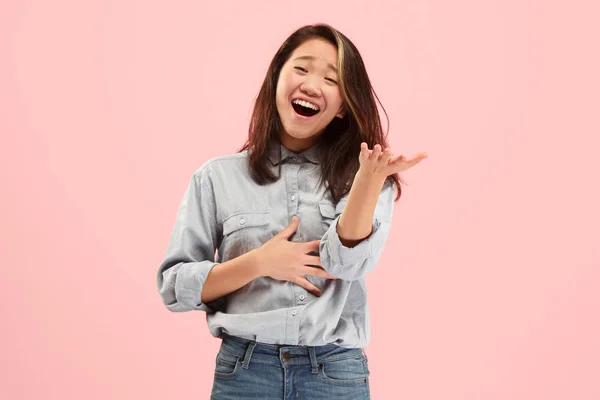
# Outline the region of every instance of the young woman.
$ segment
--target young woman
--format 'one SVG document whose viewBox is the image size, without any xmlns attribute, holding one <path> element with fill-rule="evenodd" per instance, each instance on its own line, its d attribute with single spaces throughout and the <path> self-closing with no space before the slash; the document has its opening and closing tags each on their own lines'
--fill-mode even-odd
<svg viewBox="0 0 600 400">
<path fill-rule="evenodd" d="M 422 152 L 411 158 L 393 155 L 384 136 L 373 90 L 359 52 L 347 37 L 326 24 L 301 27 L 281 45 L 270 65 L 254 107 L 248 140 L 239 153 L 210 159 L 193 174 L 178 211 L 167 253 L 158 271 L 158 287 L 166 308 L 175 312 L 205 310 L 210 334 L 222 339 L 214 374 L 212 399 L 369 399 L 368 363 L 364 350 L 370 338 L 365 276 L 376 266 L 391 226 L 393 203 L 401 196 L 399 172 L 412 167 L 428 155 Z"/>
</svg>

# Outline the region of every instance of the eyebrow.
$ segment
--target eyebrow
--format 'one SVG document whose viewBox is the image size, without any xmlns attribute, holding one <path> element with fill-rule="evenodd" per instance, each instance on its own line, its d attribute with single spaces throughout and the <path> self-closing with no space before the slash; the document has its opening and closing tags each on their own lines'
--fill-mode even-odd
<svg viewBox="0 0 600 400">
<path fill-rule="evenodd" d="M 314 61 L 316 57 L 307 55 L 305 56 L 301 56 L 294 59 L 294 61 L 299 60 L 303 60 Z M 338 72 L 337 67 L 330 63 L 328 63 L 327 66 L 335 72 L 337 73 Z"/>
</svg>

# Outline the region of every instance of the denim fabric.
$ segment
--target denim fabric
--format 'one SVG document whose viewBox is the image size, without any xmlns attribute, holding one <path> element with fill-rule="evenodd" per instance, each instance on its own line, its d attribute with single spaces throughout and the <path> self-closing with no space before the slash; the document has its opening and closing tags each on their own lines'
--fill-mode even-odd
<svg viewBox="0 0 600 400">
<path fill-rule="evenodd" d="M 225 335 L 216 358 L 211 400 L 236 400 L 240 399 L 281 400 L 317 400 L 324 399 L 363 400 L 370 399 L 369 375 L 368 360 L 363 350 L 358 348 L 343 348 L 332 344 L 321 346 L 303 346 L 263 344 L 232 336 Z"/>
<path fill-rule="evenodd" d="M 318 346 L 333 344 L 343 347 L 363 348 L 369 344 L 370 332 L 366 275 L 376 267 L 386 241 L 391 224 L 395 190 L 387 181 L 382 189 L 375 209 L 371 235 L 354 247 L 346 247 L 340 241 L 336 228 L 349 194 L 336 203 L 326 185 L 320 183 L 321 169 L 316 146 L 297 154 L 279 145 L 271 151 L 269 166 L 275 174 L 281 174 L 278 181 L 260 186 L 250 176 L 247 152 L 218 157 L 208 161 L 194 174 L 180 204 L 166 255 L 159 268 L 157 278 L 159 292 L 166 307 L 172 312 L 205 311 L 210 334 L 220 338 L 223 333 L 263 343 Z M 299 227 L 289 241 L 300 242 L 320 240 L 319 252 L 322 268 L 339 279 L 335 280 L 306 275 L 308 280 L 323 291 L 320 298 L 296 283 L 264 277 L 257 278 L 238 290 L 207 303 L 201 302 L 201 292 L 208 273 L 217 263 L 226 262 L 261 246 L 287 226 L 293 216 L 299 216 Z"/>
</svg>

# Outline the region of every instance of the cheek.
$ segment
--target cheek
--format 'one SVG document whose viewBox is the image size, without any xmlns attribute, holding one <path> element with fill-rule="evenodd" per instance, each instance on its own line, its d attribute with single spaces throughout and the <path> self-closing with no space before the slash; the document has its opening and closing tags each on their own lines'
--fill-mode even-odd
<svg viewBox="0 0 600 400">
<path fill-rule="evenodd" d="M 291 81 L 291 77 L 289 71 L 285 68 L 281 71 L 278 82 L 278 87 L 285 88 L 289 87 L 290 81 Z"/>
<path fill-rule="evenodd" d="M 281 81 L 279 81 L 277 86 L 276 93 L 276 103 L 278 107 L 280 107 L 287 103 L 287 94 L 286 85 Z"/>
<path fill-rule="evenodd" d="M 289 78 L 283 77 L 282 76 L 278 82 L 276 90 L 276 96 L 278 100 L 279 101 L 287 103 L 288 99 L 290 95 L 291 87 L 291 83 Z"/>
<path fill-rule="evenodd" d="M 336 114 L 337 114 L 343 103 L 339 89 L 335 88 L 331 88 L 331 89 L 328 93 L 328 108 L 331 113 Z"/>
</svg>

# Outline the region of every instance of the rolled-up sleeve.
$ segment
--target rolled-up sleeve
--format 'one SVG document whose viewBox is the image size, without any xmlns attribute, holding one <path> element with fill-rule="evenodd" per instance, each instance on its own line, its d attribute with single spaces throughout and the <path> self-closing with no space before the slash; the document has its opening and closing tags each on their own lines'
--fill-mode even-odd
<svg viewBox="0 0 600 400">
<path fill-rule="evenodd" d="M 166 255 L 159 268 L 157 278 L 158 289 L 164 304 L 170 311 L 179 312 L 194 310 L 214 312 L 210 306 L 201 302 L 201 294 L 203 286 L 209 272 L 215 264 L 215 249 L 218 247 L 215 198 L 208 174 L 208 166 L 204 165 L 193 174 L 179 207 L 167 250 Z"/>
<path fill-rule="evenodd" d="M 371 234 L 354 247 L 346 247 L 341 242 L 337 230 L 338 221 L 348 198 L 348 194 L 337 203 L 335 214 L 335 218 L 321 240 L 320 247 L 320 256 L 323 268 L 332 275 L 338 278 L 351 281 L 358 280 L 374 269 L 377 264 L 387 239 L 391 224 L 395 194 L 394 186 L 386 181 L 379 195 L 373 218 Z"/>
</svg>

